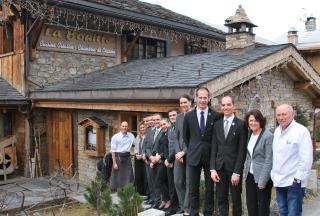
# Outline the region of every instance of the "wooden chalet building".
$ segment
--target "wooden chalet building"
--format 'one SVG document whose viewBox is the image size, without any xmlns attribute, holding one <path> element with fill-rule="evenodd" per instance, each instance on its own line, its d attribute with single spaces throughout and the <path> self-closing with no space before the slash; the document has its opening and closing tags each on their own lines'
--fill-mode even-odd
<svg viewBox="0 0 320 216">
<path fill-rule="evenodd" d="M 18 0 L 13 4 L 8 4 L 9 1 L 2 0 L 1 12 L 0 41 L 11 40 L 13 44 L 21 43 L 15 51 L 14 45 L 10 52 L 6 46 L 0 54 L 0 79 L 14 87 L 30 106 L 24 104 L 13 107 L 12 112 L 23 117 L 25 121 L 19 144 L 25 148 L 17 154 L 18 162 L 28 164 L 27 157 L 34 157 L 36 143 L 40 143 L 41 166 L 44 174 L 54 174 L 60 166 L 71 176 L 78 170 L 80 181 L 87 183 L 95 176 L 96 164 L 103 154 L 110 149 L 110 137 L 118 131 L 120 122 L 127 120 L 132 131 L 136 132 L 138 123 L 145 114 L 152 112 L 166 112 L 169 108 L 177 107 L 179 96 L 186 93 L 193 96 L 195 88 L 204 85 L 212 91 L 212 104 L 216 108 L 218 98 L 225 94 L 234 95 L 238 114 L 241 118 L 248 109 L 259 107 L 268 118 L 270 127 L 275 127 L 275 108 L 279 103 L 285 102 L 300 106 L 309 112 L 313 112 L 320 94 L 320 77 L 292 45 L 263 46 L 255 48 L 255 41 L 252 29 L 256 26 L 249 20 L 243 9 L 239 7 L 235 15 L 227 19 L 225 25 L 230 29 L 227 34 L 190 18 L 170 11 L 162 7 L 134 0 L 92 0 L 88 1 L 78 0 L 48 0 L 46 5 L 39 1 L 27 0 L 34 4 L 32 8 Z M 18 167 L 27 175 L 29 169 L 27 165 Z M 12 77 L 18 77 L 22 84 L 16 85 Z M 0 112 L 6 113 L 5 109 L 0 108 Z M 37 134 L 42 139 L 34 139 Z"/>
<path fill-rule="evenodd" d="M 160 58 L 221 50 L 225 49 L 225 34 L 221 31 L 190 18 L 166 9 L 160 6 L 133 0 L 114 0 L 110 1 L 96 0 L 85 1 L 81 0 L 52 0 L 46 1 L 24 0 L 0 0 L 0 90 L 7 89 L 0 93 L 0 140 L 11 135 L 17 135 L 17 158 L 19 171 L 26 176 L 30 176 L 30 158 L 34 158 L 35 151 L 40 152 L 41 171 L 45 174 L 54 174 L 59 167 L 66 169 L 72 166 L 67 172 L 70 176 L 78 169 L 83 179 L 89 179 L 94 176 L 95 162 L 105 152 L 105 145 L 109 143 L 110 136 L 116 131 L 120 120 L 127 120 L 132 130 L 136 131 L 138 121 L 145 112 L 165 112 L 170 107 L 176 106 L 176 99 L 154 100 L 138 100 L 132 101 L 129 96 L 123 94 L 124 100 L 116 100 L 106 97 L 102 99 L 91 97 L 87 99 L 76 99 L 57 101 L 58 97 L 41 99 L 33 98 L 32 93 L 36 89 L 44 89 L 59 81 L 71 78 L 85 77 L 92 72 L 106 70 L 113 66 L 144 59 Z M 94 143 L 90 146 L 79 144 L 78 140 L 82 132 L 90 134 L 90 142 L 99 142 L 99 149 Z M 129 75 L 122 71 L 121 86 L 125 88 L 127 84 L 126 80 Z M 99 140 L 91 137 L 97 136 L 96 132 L 102 130 Z M 88 147 L 88 151 L 84 152 L 79 150 Z M 80 166 L 87 166 L 85 173 Z M 81 83 L 79 87 L 89 84 Z M 35 147 L 38 142 L 39 148 Z M 104 147 L 100 148 L 101 143 Z"/>
</svg>

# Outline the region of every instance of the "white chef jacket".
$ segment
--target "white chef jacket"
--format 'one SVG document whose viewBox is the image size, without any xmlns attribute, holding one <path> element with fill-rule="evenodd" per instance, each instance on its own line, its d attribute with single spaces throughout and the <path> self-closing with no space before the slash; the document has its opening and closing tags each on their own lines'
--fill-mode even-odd
<svg viewBox="0 0 320 216">
<path fill-rule="evenodd" d="M 281 132 L 280 126 L 276 128 L 274 135 L 273 146 L 273 166 L 271 172 L 271 177 L 275 187 L 285 187 L 293 185 L 294 178 L 301 180 L 301 187 L 306 187 L 308 178 L 311 168 L 313 160 L 313 150 L 311 138 L 310 133 L 307 128 L 293 120 L 290 124 L 285 130 Z"/>
</svg>

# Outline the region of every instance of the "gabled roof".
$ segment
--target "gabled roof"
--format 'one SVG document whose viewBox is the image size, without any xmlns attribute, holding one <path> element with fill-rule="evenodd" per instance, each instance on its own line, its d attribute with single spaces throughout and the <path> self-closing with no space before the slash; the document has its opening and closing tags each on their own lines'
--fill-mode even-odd
<svg viewBox="0 0 320 216">
<path fill-rule="evenodd" d="M 25 104 L 27 103 L 26 98 L 22 95 L 6 81 L 4 79 L 0 78 L 0 105 L 10 105 Z"/>
<path fill-rule="evenodd" d="M 247 70 L 258 74 L 287 61 L 291 55 L 299 55 L 295 48 L 290 45 L 278 45 L 248 49 L 198 54 L 157 59 L 139 60 L 112 67 L 108 69 L 95 72 L 59 82 L 53 85 L 40 90 L 33 90 L 31 93 L 31 99 L 58 100 L 110 100 L 125 99 L 129 100 L 146 99 L 174 99 L 178 98 L 180 94 L 192 92 L 194 88 L 208 83 L 217 80 L 221 77 L 230 76 L 235 72 L 244 74 L 243 70 Z M 314 72 L 313 76 L 318 76 L 315 78 L 308 78 L 309 80 L 316 79 L 313 83 L 320 85 L 319 76 Z M 281 52 L 287 50 L 285 55 L 276 54 Z M 243 78 L 242 82 L 249 78 L 250 74 Z M 260 62 L 270 56 L 267 62 Z M 298 61 L 303 61 L 300 55 Z M 275 55 L 278 59 L 271 59 Z M 229 88 L 228 85 L 222 88 Z M 230 82 L 230 87 L 234 84 Z M 255 68 L 251 66 L 255 64 Z M 310 69 L 313 70 L 309 64 Z"/>
<path fill-rule="evenodd" d="M 100 71 L 95 72 L 59 82 L 54 85 L 46 87 L 40 91 L 44 92 L 48 91 L 71 91 L 121 89 L 144 88 L 154 88 L 181 87 L 194 87 L 211 80 L 215 78 L 252 62 L 258 59 L 287 47 L 286 44 L 281 46 L 272 46 L 248 50 L 237 53 L 227 51 L 189 55 L 173 57 L 138 60 L 119 65 Z"/>
<path fill-rule="evenodd" d="M 317 29 L 313 31 L 299 31 L 297 32 L 298 36 L 298 42 L 296 45 L 296 47 L 300 50 L 316 49 L 320 49 L 320 29 Z M 275 40 L 278 43 L 287 43 L 288 41 L 288 34 L 285 34 Z"/>
<path fill-rule="evenodd" d="M 170 29 L 190 33 L 223 41 L 225 40 L 225 34 L 220 30 L 205 24 L 201 22 L 186 16 L 177 13 L 158 5 L 148 3 L 137 0 L 67 0 L 61 1 L 59 0 L 48 0 L 48 3 L 54 5 L 61 7 L 65 6 L 71 8 L 84 10 L 88 12 L 92 12 L 109 16 L 112 16 L 127 20 L 149 24 L 157 26 L 161 26 Z"/>
</svg>

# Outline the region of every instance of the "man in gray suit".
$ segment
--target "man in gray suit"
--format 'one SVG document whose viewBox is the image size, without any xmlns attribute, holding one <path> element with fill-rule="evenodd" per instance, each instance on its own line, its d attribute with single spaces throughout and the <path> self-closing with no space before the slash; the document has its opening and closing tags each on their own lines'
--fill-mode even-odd
<svg viewBox="0 0 320 216">
<path fill-rule="evenodd" d="M 154 131 L 153 136 L 147 137 L 146 139 L 148 138 L 146 145 L 146 158 L 147 158 L 149 162 L 155 160 L 156 155 L 155 157 L 154 153 L 158 142 L 162 134 L 160 123 L 162 119 L 162 115 L 159 113 L 153 115 L 154 129 Z M 158 191 L 161 189 L 155 187 L 156 177 L 156 171 L 155 169 L 151 169 L 149 173 L 151 181 L 151 185 L 153 193 L 154 194 L 152 208 L 157 208 L 160 204 L 160 199 L 161 201 L 160 195 L 161 191 Z M 151 167 L 152 163 L 150 163 Z"/>
<path fill-rule="evenodd" d="M 170 204 L 171 204 L 170 208 L 166 213 L 167 215 L 171 215 L 177 212 L 178 202 L 177 194 L 175 189 L 174 180 L 174 173 L 175 153 L 175 145 L 176 135 L 175 130 L 176 118 L 178 113 L 178 109 L 169 109 L 168 114 L 171 125 L 168 129 L 168 147 L 169 153 L 168 157 L 165 161 L 165 165 L 167 168 L 168 184 L 169 188 Z"/>
<path fill-rule="evenodd" d="M 154 126 L 153 115 L 149 115 L 143 118 L 143 120 L 147 127 L 146 138 L 144 139 L 143 150 L 142 148 L 143 155 L 143 159 L 146 165 L 146 169 L 148 186 L 148 190 L 149 194 L 147 200 L 147 204 L 153 204 L 154 202 L 154 183 L 150 173 L 151 171 L 151 169 L 149 165 L 149 161 L 146 155 L 147 153 L 146 149 L 147 150 L 146 146 L 152 143 L 153 142 L 154 130 Z"/>
<path fill-rule="evenodd" d="M 179 206 L 177 213 L 185 213 L 185 215 L 189 215 L 189 182 L 188 173 L 186 163 L 186 156 L 187 148 L 183 139 L 183 127 L 184 117 L 186 112 L 190 111 L 192 102 L 191 96 L 187 95 L 182 95 L 179 99 L 180 111 L 182 112 L 177 116 L 175 125 L 174 156 L 172 159 L 174 162 L 174 182 L 176 190 L 178 196 Z"/>
</svg>

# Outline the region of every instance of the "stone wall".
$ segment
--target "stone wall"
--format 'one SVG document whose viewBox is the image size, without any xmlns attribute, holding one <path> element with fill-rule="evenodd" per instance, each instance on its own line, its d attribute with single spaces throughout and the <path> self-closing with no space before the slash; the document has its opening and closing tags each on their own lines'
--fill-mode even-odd
<svg viewBox="0 0 320 216">
<path fill-rule="evenodd" d="M 43 85 L 47 85 L 53 83 L 57 81 L 66 79 L 77 76 L 83 74 L 107 68 L 113 66 L 117 64 L 117 58 L 111 57 L 89 55 L 70 53 L 57 52 L 49 51 L 42 51 L 38 50 L 36 56 L 36 60 L 30 63 L 30 71 L 28 77 L 31 80 L 39 84 Z"/>
<path fill-rule="evenodd" d="M 237 33 L 227 34 L 226 39 L 226 49 L 230 49 L 243 48 L 253 45 L 254 45 L 255 41 L 255 36 L 250 33 L 245 32 L 241 33 Z"/>
<path fill-rule="evenodd" d="M 309 113 L 313 111 L 314 108 L 312 104 L 312 101 L 309 95 L 299 90 L 294 89 L 294 83 L 292 79 L 283 71 L 275 70 L 271 71 L 271 70 L 253 80 L 235 88 L 231 91 L 225 94 L 229 94 L 233 96 L 235 101 L 235 105 L 237 109 L 237 113 L 238 117 L 243 118 L 247 111 L 254 108 L 258 108 L 266 116 L 267 120 L 267 127 L 273 129 L 276 127 L 275 110 L 276 106 L 285 103 L 291 104 L 293 106 L 299 106 L 302 110 L 306 111 L 306 117 L 310 119 Z M 217 98 L 212 101 L 214 101 L 214 107 L 218 108 L 218 102 Z M 309 129 L 311 129 L 311 121 Z"/>
<path fill-rule="evenodd" d="M 98 162 L 101 158 L 92 157 L 88 156 L 84 153 L 84 147 L 83 134 L 82 128 L 77 125 L 73 126 L 78 128 L 78 165 L 79 179 L 81 183 L 88 184 L 95 178 L 97 169 L 96 166 Z M 77 123 L 91 116 L 95 116 L 99 118 L 109 125 L 105 130 L 105 137 L 106 151 L 109 152 L 110 150 L 110 144 L 111 134 L 109 134 L 110 129 L 118 127 L 119 123 L 118 124 L 117 112 L 109 111 L 78 111 L 78 118 Z"/>
</svg>

